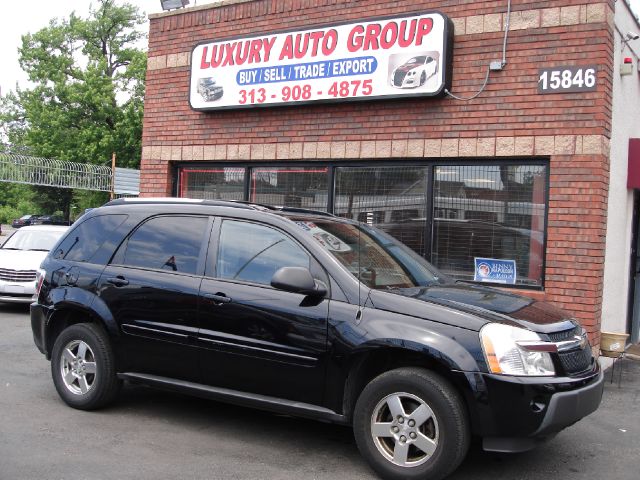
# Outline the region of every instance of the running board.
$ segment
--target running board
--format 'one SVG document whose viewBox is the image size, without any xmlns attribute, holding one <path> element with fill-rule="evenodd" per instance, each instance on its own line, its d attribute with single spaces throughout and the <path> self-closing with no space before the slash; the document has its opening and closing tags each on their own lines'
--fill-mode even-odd
<svg viewBox="0 0 640 480">
<path fill-rule="evenodd" d="M 168 390 L 184 393 L 228 403 L 265 410 L 277 413 L 285 414 L 345 425 L 349 424 L 347 417 L 324 407 L 306 403 L 293 401 L 269 396 L 210 386 L 192 382 L 148 374 L 126 372 L 118 374 L 118 378 L 127 380 L 133 383 L 140 383 Z"/>
</svg>

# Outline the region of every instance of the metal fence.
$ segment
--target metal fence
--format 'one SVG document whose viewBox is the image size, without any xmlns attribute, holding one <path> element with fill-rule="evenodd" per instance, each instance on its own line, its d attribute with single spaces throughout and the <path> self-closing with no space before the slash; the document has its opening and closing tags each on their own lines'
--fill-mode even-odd
<svg viewBox="0 0 640 480">
<path fill-rule="evenodd" d="M 112 188 L 112 171 L 110 167 L 14 154 L 0 153 L 0 182 L 7 182 L 75 189 L 110 192 Z M 139 191 L 139 170 L 117 168 L 115 178 L 115 194 L 137 195 Z"/>
</svg>

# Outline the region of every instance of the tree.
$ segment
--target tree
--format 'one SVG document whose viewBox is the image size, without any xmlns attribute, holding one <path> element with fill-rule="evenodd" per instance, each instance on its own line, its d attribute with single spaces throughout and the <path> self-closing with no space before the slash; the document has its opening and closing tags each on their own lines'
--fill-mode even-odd
<svg viewBox="0 0 640 480">
<path fill-rule="evenodd" d="M 88 19 L 80 18 L 74 13 L 67 19 L 51 20 L 48 26 L 35 33 L 23 35 L 19 59 L 21 66 L 34 86 L 30 89 L 20 89 L 2 99 L 1 120 L 8 126 L 3 133 L 11 145 L 27 146 L 33 155 L 77 162 L 104 164 L 110 161 L 112 151 L 116 153 L 119 166 L 137 167 L 140 161 L 144 86 L 144 76 L 146 69 L 146 54 L 135 45 L 146 35 L 138 29 L 145 19 L 130 4 L 116 5 L 115 0 L 99 0 L 95 9 L 92 5 Z M 43 198 L 43 208 L 53 201 L 68 216 L 73 192 L 59 189 L 54 193 L 41 187 L 35 200 Z M 40 197 L 43 192 L 47 198 Z"/>
</svg>

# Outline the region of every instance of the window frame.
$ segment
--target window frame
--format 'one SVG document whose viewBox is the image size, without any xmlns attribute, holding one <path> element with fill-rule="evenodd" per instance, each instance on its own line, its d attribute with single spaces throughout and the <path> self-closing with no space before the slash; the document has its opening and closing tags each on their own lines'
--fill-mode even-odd
<svg viewBox="0 0 640 480">
<path fill-rule="evenodd" d="M 173 184 L 173 195 L 180 198 L 181 192 L 178 180 L 182 169 L 193 168 L 203 169 L 244 168 L 244 201 L 248 202 L 250 197 L 250 187 L 253 169 L 284 167 L 328 167 L 327 213 L 335 214 L 335 195 L 336 169 L 343 167 L 427 167 L 426 190 L 426 216 L 424 238 L 425 259 L 431 262 L 433 256 L 434 188 L 436 167 L 449 166 L 461 167 L 490 165 L 503 166 L 539 166 L 545 168 L 545 204 L 541 276 L 539 285 L 507 285 L 499 283 L 479 282 L 469 281 L 469 283 L 504 288 L 523 290 L 544 291 L 546 280 L 546 257 L 547 253 L 551 166 L 549 156 L 538 157 L 513 157 L 501 159 L 486 157 L 455 157 L 447 158 L 437 157 L 415 158 L 400 157 L 396 159 L 360 160 L 349 159 L 341 160 L 319 159 L 315 161 L 281 161 L 231 162 L 172 162 Z"/>
</svg>

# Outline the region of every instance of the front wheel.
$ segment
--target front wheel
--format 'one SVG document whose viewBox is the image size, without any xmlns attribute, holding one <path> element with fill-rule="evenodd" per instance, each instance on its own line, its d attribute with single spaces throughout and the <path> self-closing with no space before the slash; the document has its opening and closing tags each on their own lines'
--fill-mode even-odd
<svg viewBox="0 0 640 480">
<path fill-rule="evenodd" d="M 102 407 L 113 401 L 117 394 L 121 383 L 116 376 L 114 356 L 107 335 L 103 329 L 95 324 L 85 323 L 79 323 L 71 326 L 62 331 L 56 340 L 52 352 L 51 367 L 53 382 L 61 398 L 70 406 L 77 409 L 90 410 Z"/>
<path fill-rule="evenodd" d="M 419 368 L 401 368 L 381 374 L 367 385 L 357 401 L 354 414 L 354 433 L 359 450 L 375 471 L 385 479 L 442 479 L 455 470 L 463 460 L 469 447 L 470 435 L 466 411 L 460 397 L 447 381 L 435 373 Z"/>
</svg>

